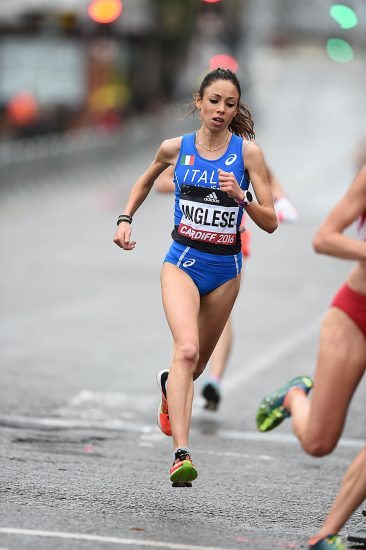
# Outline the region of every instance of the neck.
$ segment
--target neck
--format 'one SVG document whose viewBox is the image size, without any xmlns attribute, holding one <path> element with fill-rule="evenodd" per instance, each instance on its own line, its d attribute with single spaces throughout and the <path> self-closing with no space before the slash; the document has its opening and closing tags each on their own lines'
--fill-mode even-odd
<svg viewBox="0 0 366 550">
<path fill-rule="evenodd" d="M 201 127 L 196 134 L 196 144 L 199 145 L 206 150 L 211 150 L 220 149 L 224 147 L 227 143 L 231 135 L 230 131 L 227 129 L 217 134 L 211 134 L 210 132 L 204 131 L 202 127 Z"/>
</svg>

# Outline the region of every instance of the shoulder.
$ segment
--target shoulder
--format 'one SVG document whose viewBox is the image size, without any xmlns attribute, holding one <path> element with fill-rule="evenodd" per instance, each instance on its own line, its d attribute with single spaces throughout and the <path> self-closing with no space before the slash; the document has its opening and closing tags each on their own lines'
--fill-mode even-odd
<svg viewBox="0 0 366 550">
<path fill-rule="evenodd" d="M 184 136 L 178 136 L 180 137 L 176 137 L 164 140 L 161 144 L 159 150 L 161 150 L 163 153 L 173 155 L 178 153 L 180 149 L 183 137 Z"/>
<path fill-rule="evenodd" d="M 361 215 L 366 211 L 366 165 L 364 165 L 358 173 L 344 195 L 336 204 L 330 212 L 318 231 L 328 230 L 342 231 L 353 223 Z"/>
<path fill-rule="evenodd" d="M 171 164 L 174 162 L 179 153 L 182 141 L 183 135 L 178 137 L 171 138 L 163 141 L 160 146 L 157 154 L 157 158 Z"/>
<path fill-rule="evenodd" d="M 263 158 L 263 153 L 261 147 L 254 141 L 249 141 L 245 139 L 243 141 L 243 156 L 246 164 L 252 164 L 262 160 Z"/>
</svg>

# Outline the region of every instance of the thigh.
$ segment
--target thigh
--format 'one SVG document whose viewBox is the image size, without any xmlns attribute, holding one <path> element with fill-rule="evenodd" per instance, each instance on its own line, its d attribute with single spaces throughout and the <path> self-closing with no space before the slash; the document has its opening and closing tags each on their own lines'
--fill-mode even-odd
<svg viewBox="0 0 366 550">
<path fill-rule="evenodd" d="M 209 359 L 218 341 L 228 319 L 238 294 L 240 287 L 240 275 L 223 284 L 210 293 L 201 298 L 201 305 L 198 319 L 199 343 L 200 356 L 198 370 L 203 370 Z"/>
<path fill-rule="evenodd" d="M 198 290 L 195 284 L 190 277 L 186 273 L 176 266 L 170 263 L 164 263 L 161 274 L 161 281 L 163 305 L 167 320 L 174 339 L 175 344 L 188 340 L 192 341 L 198 345 L 198 333 L 197 322 L 200 306 L 200 298 Z"/>
<path fill-rule="evenodd" d="M 357 386 L 364 373 L 366 365 L 366 341 L 362 333 L 352 320 L 340 309 L 331 308 L 327 313 L 322 324 L 319 348 L 309 420 L 306 431 L 306 438 L 312 439 L 319 437 L 326 439 L 330 447 L 335 446 L 342 432 L 350 402 Z"/>
</svg>

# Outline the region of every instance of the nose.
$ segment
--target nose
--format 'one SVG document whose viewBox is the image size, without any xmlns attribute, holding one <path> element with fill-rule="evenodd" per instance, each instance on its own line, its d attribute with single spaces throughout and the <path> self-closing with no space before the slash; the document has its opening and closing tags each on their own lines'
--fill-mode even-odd
<svg viewBox="0 0 366 550">
<path fill-rule="evenodd" d="M 217 106 L 217 112 L 222 113 L 225 111 L 225 103 L 223 102 L 219 102 Z"/>
</svg>

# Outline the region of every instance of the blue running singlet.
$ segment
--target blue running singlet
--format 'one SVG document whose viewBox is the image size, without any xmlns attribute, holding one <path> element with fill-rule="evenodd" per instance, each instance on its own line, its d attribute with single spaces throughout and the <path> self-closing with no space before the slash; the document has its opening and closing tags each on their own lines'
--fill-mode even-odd
<svg viewBox="0 0 366 550">
<path fill-rule="evenodd" d="M 174 228 L 172 236 L 175 241 L 212 254 L 227 255 L 238 254 L 241 248 L 239 228 L 244 210 L 231 198 L 225 192 L 221 191 L 219 184 L 218 169 L 228 172 L 233 172 L 240 186 L 244 190 L 248 189 L 249 185 L 245 170 L 243 156 L 243 138 L 232 133 L 227 150 L 222 156 L 214 160 L 205 159 L 199 155 L 195 145 L 195 133 L 182 136 L 181 147 L 174 173 L 175 193 Z"/>
<path fill-rule="evenodd" d="M 227 150 L 220 158 L 213 160 L 206 159 L 200 156 L 195 145 L 195 133 L 182 136 L 181 147 L 174 173 L 175 195 L 174 228 L 172 232 L 173 243 L 164 260 L 175 265 L 187 273 L 195 283 L 201 295 L 205 295 L 224 283 L 240 274 L 242 265 L 241 242 L 239 229 L 244 210 L 219 187 L 218 169 L 228 172 L 233 172 L 241 188 L 245 191 L 249 186 L 249 181 L 246 175 L 243 157 L 243 138 L 232 133 Z"/>
</svg>

